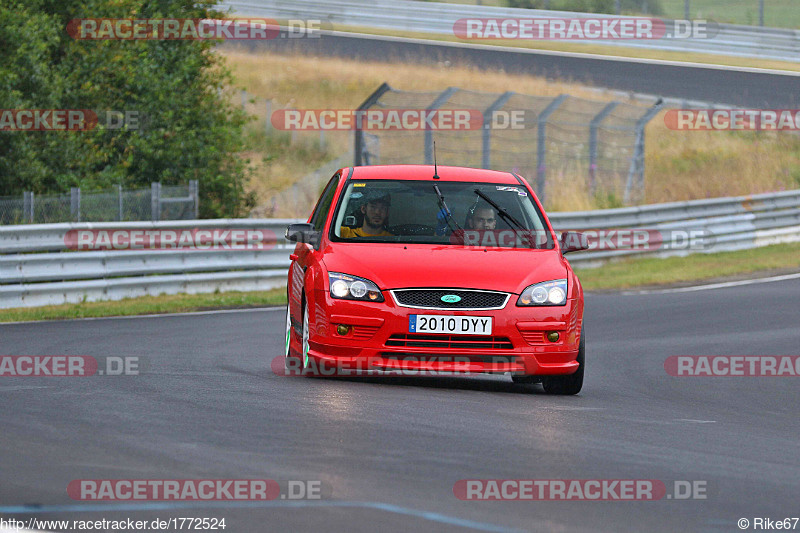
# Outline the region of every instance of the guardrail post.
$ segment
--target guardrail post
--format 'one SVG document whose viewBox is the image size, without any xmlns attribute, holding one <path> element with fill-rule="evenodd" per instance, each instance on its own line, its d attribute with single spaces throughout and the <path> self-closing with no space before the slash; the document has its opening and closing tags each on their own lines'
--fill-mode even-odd
<svg viewBox="0 0 800 533">
<path fill-rule="evenodd" d="M 547 121 L 553 112 L 567 99 L 568 95 L 562 93 L 552 101 L 541 113 L 538 118 L 537 137 L 537 189 L 536 193 L 543 204 L 545 200 L 546 172 L 546 129 Z"/>
<path fill-rule="evenodd" d="M 375 105 L 382 95 L 392 89 L 387 83 L 383 83 L 357 108 L 356 117 L 356 121 L 354 133 L 354 165 L 357 166 L 364 164 L 364 133 L 362 127 L 362 112 Z"/>
<path fill-rule="evenodd" d="M 427 126 L 424 131 L 424 150 L 425 164 L 430 165 L 434 164 L 433 133 Z M 455 93 L 460 89 L 456 87 L 450 87 L 442 92 L 426 110 L 427 111 L 433 111 L 437 110 Z"/>
<path fill-rule="evenodd" d="M 504 93 L 487 108 L 484 112 L 483 120 L 482 143 L 482 168 L 486 169 L 490 168 L 490 159 L 491 151 L 490 143 L 492 119 L 494 112 L 500 109 L 515 93 L 510 91 Z"/>
<path fill-rule="evenodd" d="M 764 0 L 759 0 L 759 24 L 762 28 L 764 25 Z"/>
<path fill-rule="evenodd" d="M 611 102 L 606 106 L 594 117 L 590 123 L 589 138 L 589 157 L 590 161 L 589 172 L 589 184 L 590 192 L 594 194 L 596 186 L 597 152 L 597 130 L 604 119 L 618 106 L 619 102 Z"/>
<path fill-rule="evenodd" d="M 77 222 L 81 222 L 81 189 L 78 187 L 72 187 L 70 190 L 70 198 L 71 216 L 73 221 Z"/>
<path fill-rule="evenodd" d="M 194 218 L 196 221 L 199 217 L 199 180 L 189 180 L 189 194 L 193 201 L 193 208 Z"/>
<path fill-rule="evenodd" d="M 23 220 L 27 220 L 27 222 L 32 224 L 34 221 L 34 193 L 31 191 L 23 191 Z"/>
<path fill-rule="evenodd" d="M 161 218 L 161 182 L 152 182 L 151 185 L 151 217 L 152 221 L 159 221 Z"/>
<path fill-rule="evenodd" d="M 624 196 L 624 203 L 627 204 L 631 201 L 631 192 L 635 180 L 638 190 L 644 192 L 645 152 L 645 128 L 648 122 L 660 111 L 663 106 L 663 100 L 660 98 L 637 122 L 635 126 L 636 136 L 635 146 L 629 169 Z"/>
</svg>

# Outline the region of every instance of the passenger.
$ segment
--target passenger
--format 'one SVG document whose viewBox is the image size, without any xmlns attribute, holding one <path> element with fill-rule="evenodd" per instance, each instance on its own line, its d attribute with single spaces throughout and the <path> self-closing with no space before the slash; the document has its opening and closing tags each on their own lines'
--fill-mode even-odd
<svg viewBox="0 0 800 533">
<path fill-rule="evenodd" d="M 480 200 L 475 202 L 468 212 L 466 221 L 467 229 L 478 230 L 492 230 L 496 229 L 497 221 L 495 215 L 495 210 L 486 202 Z"/>
</svg>

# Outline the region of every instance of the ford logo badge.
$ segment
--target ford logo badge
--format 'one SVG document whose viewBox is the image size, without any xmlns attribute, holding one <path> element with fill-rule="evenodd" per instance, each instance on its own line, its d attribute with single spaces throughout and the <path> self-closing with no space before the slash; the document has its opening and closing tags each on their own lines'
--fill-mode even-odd
<svg viewBox="0 0 800 533">
<path fill-rule="evenodd" d="M 461 301 L 462 299 L 460 296 L 456 295 L 449 294 L 441 297 L 441 301 L 445 302 L 446 303 L 457 303 Z"/>
</svg>

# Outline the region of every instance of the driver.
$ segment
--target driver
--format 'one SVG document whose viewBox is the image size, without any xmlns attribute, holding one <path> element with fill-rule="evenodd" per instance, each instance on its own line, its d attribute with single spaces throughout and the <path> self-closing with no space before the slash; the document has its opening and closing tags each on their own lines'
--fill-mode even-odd
<svg viewBox="0 0 800 533">
<path fill-rule="evenodd" d="M 375 192 L 367 196 L 365 203 L 360 206 L 360 210 L 363 216 L 363 222 L 361 226 L 357 228 L 352 228 L 345 226 L 340 227 L 340 234 L 342 238 L 368 237 L 385 236 L 390 236 L 394 235 L 386 230 L 386 225 L 388 222 L 389 209 L 391 205 L 391 197 L 389 193 Z"/>
</svg>

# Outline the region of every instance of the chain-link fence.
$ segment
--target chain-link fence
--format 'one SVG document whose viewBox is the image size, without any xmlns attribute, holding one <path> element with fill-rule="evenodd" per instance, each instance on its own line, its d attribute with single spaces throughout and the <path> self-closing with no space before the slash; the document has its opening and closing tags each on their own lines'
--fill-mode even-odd
<svg viewBox="0 0 800 533">
<path fill-rule="evenodd" d="M 78 188 L 72 188 L 69 194 L 53 195 L 36 195 L 32 192 L 25 192 L 20 196 L 12 196 L 0 197 L 0 224 L 6 225 L 17 224 L 76 222 L 185 220 L 198 218 L 198 209 L 199 189 L 197 180 L 191 180 L 188 185 L 164 186 L 157 182 L 148 189 L 125 190 L 120 186 L 110 190 L 87 193 Z"/>
<path fill-rule="evenodd" d="M 469 111 L 481 117 L 482 123 L 475 127 L 461 129 L 375 130 L 364 127 L 355 131 L 355 165 L 434 163 L 434 140 L 438 164 L 514 171 L 526 177 L 536 189 L 540 199 L 546 199 L 549 182 L 555 179 L 562 185 L 585 187 L 589 194 L 613 195 L 625 204 L 641 201 L 644 191 L 644 128 L 662 107 L 660 102 L 650 107 L 628 103 L 595 101 L 564 95 L 555 98 L 525 95 L 511 92 L 501 94 L 477 92 L 454 88 L 442 92 L 420 93 L 398 91 L 384 84 L 358 108 L 366 113 L 374 108 L 381 111 L 417 109 L 432 111 L 451 110 Z"/>
</svg>

